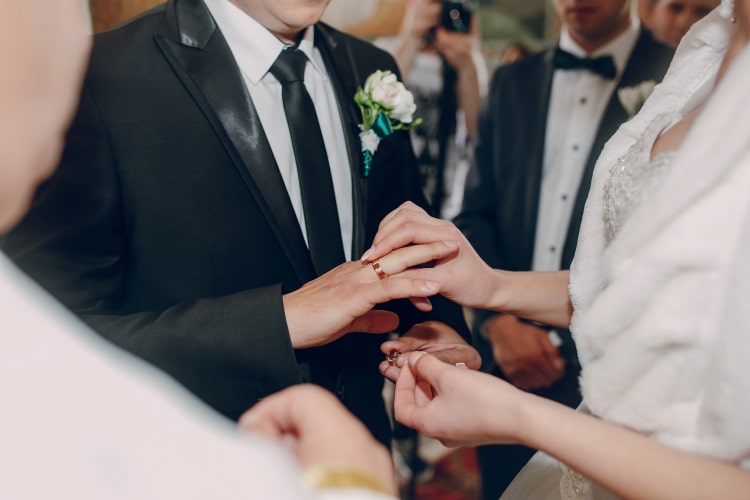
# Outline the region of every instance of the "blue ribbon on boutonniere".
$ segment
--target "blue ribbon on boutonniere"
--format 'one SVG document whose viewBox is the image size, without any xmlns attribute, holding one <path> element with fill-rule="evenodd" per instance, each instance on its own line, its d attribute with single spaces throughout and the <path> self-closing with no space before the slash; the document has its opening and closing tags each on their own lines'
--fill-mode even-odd
<svg viewBox="0 0 750 500">
<path fill-rule="evenodd" d="M 368 177 L 371 172 L 374 155 L 381 140 L 392 134 L 396 130 L 405 130 L 418 126 L 422 119 L 414 120 L 413 115 L 416 109 L 413 96 L 397 78 L 392 72 L 378 70 L 368 77 L 363 88 L 359 88 L 354 98 L 361 111 L 363 121 L 360 127 L 360 137 L 363 155 L 364 177 Z"/>
<path fill-rule="evenodd" d="M 379 113 L 374 122 L 373 122 L 371 129 L 380 141 L 393 133 L 393 128 L 390 119 L 383 113 Z M 363 149 L 364 176 L 368 177 L 371 171 L 372 163 L 377 146 L 376 144 L 374 149 Z"/>
<path fill-rule="evenodd" d="M 393 133 L 393 128 L 390 119 L 384 113 L 380 113 L 375 120 L 372 126 L 372 128 L 378 136 L 382 139 Z"/>
</svg>

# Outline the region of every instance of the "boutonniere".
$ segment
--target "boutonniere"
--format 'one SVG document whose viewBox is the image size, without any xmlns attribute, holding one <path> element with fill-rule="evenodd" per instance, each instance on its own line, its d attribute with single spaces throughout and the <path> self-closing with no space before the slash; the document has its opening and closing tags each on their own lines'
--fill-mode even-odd
<svg viewBox="0 0 750 500">
<path fill-rule="evenodd" d="M 656 82 L 652 80 L 648 80 L 640 83 L 640 84 L 633 86 L 619 88 L 617 92 L 619 100 L 631 119 L 638 112 L 653 91 L 656 85 Z"/>
<path fill-rule="evenodd" d="M 416 110 L 413 96 L 391 71 L 385 71 L 377 70 L 366 79 L 364 87 L 357 90 L 354 99 L 360 109 L 362 116 L 362 120 L 360 136 L 364 162 L 364 177 L 369 176 L 373 157 L 381 140 L 397 130 L 404 130 L 416 127 L 421 123 L 421 119 L 414 120 L 413 115 Z"/>
</svg>

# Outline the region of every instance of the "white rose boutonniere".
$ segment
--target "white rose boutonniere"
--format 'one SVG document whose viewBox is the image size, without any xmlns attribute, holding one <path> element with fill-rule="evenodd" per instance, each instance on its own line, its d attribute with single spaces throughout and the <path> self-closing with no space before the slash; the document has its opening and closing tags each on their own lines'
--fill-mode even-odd
<svg viewBox="0 0 750 500">
<path fill-rule="evenodd" d="M 619 88 L 617 92 L 619 100 L 631 119 L 638 112 L 653 91 L 656 85 L 656 82 L 652 80 L 642 81 L 639 85 Z"/>
<path fill-rule="evenodd" d="M 421 119 L 414 120 L 413 115 L 416 110 L 413 96 L 391 71 L 384 71 L 378 70 L 370 75 L 365 82 L 364 88 L 359 88 L 354 98 L 361 111 L 362 119 L 360 138 L 361 142 L 364 162 L 364 177 L 369 176 L 373 157 L 378 147 L 380 140 L 391 134 L 396 130 L 403 130 L 416 127 L 421 123 Z"/>
</svg>

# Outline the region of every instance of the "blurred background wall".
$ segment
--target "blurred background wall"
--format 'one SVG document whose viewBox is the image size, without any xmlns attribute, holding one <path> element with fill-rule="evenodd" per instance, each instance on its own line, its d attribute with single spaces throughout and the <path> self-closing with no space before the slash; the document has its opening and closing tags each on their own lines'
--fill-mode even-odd
<svg viewBox="0 0 750 500">
<path fill-rule="evenodd" d="M 479 0 L 479 12 L 484 54 L 489 68 L 498 64 L 501 52 L 510 44 L 519 43 L 534 49 L 541 48 L 554 34 L 554 19 L 547 0 Z M 324 18 L 327 22 L 345 31 L 356 26 L 358 36 L 369 37 L 395 34 L 399 27 L 400 15 L 382 16 L 383 12 L 397 12 L 403 8 L 404 0 L 332 0 Z M 165 1 L 163 0 L 90 0 L 95 32 L 109 29 L 142 12 Z"/>
<path fill-rule="evenodd" d="M 476 0 L 479 5 L 479 14 L 483 53 L 490 69 L 498 64 L 501 54 L 508 45 L 521 44 L 533 50 L 540 48 L 554 35 L 554 16 L 549 2 L 545 0 Z M 395 35 L 399 29 L 404 8 L 405 0 L 332 0 L 324 17 L 325 21 L 345 31 L 350 31 L 363 38 L 371 38 Z"/>
<path fill-rule="evenodd" d="M 109 29 L 138 14 L 154 6 L 164 2 L 164 0 L 90 0 L 94 31 L 98 32 Z"/>
</svg>

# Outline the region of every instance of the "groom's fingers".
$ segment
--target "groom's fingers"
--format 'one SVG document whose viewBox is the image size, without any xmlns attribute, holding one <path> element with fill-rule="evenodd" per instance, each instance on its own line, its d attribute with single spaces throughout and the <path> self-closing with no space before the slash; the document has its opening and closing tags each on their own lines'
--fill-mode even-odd
<svg viewBox="0 0 750 500">
<path fill-rule="evenodd" d="M 391 311 L 379 310 L 372 310 L 353 320 L 347 331 L 354 332 L 379 334 L 393 332 L 397 327 L 399 322 L 399 318 L 397 314 Z"/>
<path fill-rule="evenodd" d="M 385 302 L 392 299 L 409 299 L 418 310 L 426 312 L 432 310 L 432 304 L 426 297 L 437 294 L 439 290 L 439 282 L 398 274 L 415 266 L 447 257 L 456 252 L 457 247 L 449 243 L 437 242 L 430 244 L 402 248 L 394 251 L 372 263 L 362 263 L 363 270 L 357 272 L 366 272 L 364 280 L 369 283 L 365 290 L 367 300 L 373 304 Z"/>
<path fill-rule="evenodd" d="M 418 297 L 429 297 L 438 293 L 439 289 L 439 283 L 432 281 L 420 279 L 408 279 L 397 276 L 390 277 L 374 282 L 370 282 L 367 286 L 363 287 L 362 298 L 372 305 L 383 303 L 395 299 L 408 299 Z"/>
</svg>

